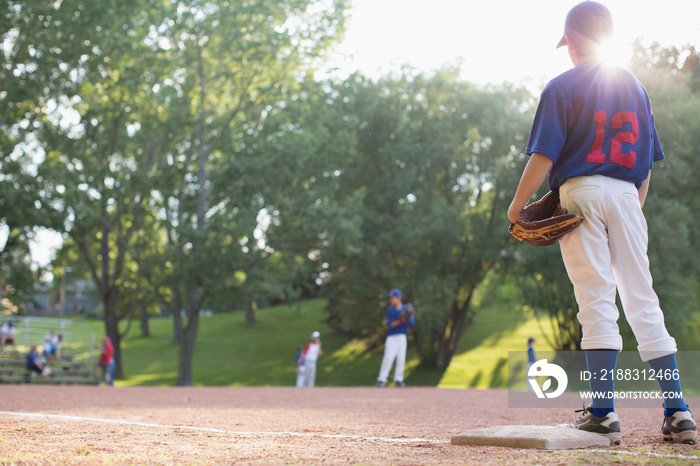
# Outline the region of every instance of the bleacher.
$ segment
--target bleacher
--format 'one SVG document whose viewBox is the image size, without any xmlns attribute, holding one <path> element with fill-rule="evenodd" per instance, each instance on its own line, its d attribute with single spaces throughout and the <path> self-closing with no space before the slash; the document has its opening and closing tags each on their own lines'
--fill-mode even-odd
<svg viewBox="0 0 700 466">
<path fill-rule="evenodd" d="M 24 383 L 39 384 L 78 385 L 96 385 L 99 381 L 94 371 L 83 362 L 77 360 L 71 355 L 61 354 L 61 362 L 49 361 L 48 366 L 52 372 L 50 376 L 44 376 L 28 370 L 26 366 L 26 353 L 13 351 L 7 350 L 0 353 L 0 383 L 26 384 Z"/>
<path fill-rule="evenodd" d="M 80 325 L 69 319 L 56 319 L 36 317 L 11 317 L 17 328 L 17 345 L 16 349 L 11 345 L 6 345 L 4 351 L 0 351 L 0 383 L 25 384 L 82 385 L 96 385 L 99 381 L 95 367 L 95 335 Z M 63 336 L 63 340 L 59 346 L 61 361 L 56 361 L 52 358 L 48 360 L 42 353 L 44 338 L 52 329 Z M 27 369 L 26 364 L 27 355 L 32 345 L 36 345 L 44 363 L 51 369 L 51 375 L 43 376 Z M 0 320 L 0 325 L 11 319 L 3 316 Z"/>
</svg>

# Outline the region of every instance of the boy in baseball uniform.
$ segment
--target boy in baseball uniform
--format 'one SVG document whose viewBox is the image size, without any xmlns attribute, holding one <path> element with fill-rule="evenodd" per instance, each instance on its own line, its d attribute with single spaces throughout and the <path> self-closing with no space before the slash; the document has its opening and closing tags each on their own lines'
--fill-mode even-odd
<svg viewBox="0 0 700 466">
<path fill-rule="evenodd" d="M 303 373 L 304 379 L 302 387 L 315 387 L 316 367 L 318 357 L 322 355 L 322 352 L 320 338 L 320 334 L 318 331 L 314 331 L 311 335 L 311 340 L 305 347 L 302 352 L 301 358 L 297 361 L 297 365 L 299 368 L 302 364 L 304 367 Z"/>
<path fill-rule="evenodd" d="M 297 348 L 296 361 L 296 371 L 297 375 L 296 380 L 296 384 L 295 382 L 296 387 L 301 388 L 304 386 L 305 378 L 305 368 L 303 358 L 303 354 L 304 346 L 300 344 Z"/>
<path fill-rule="evenodd" d="M 677 349 L 675 340 L 667 332 L 658 299 L 653 289 L 647 254 L 647 226 L 642 210 L 648 190 L 652 166 L 664 157 L 656 130 L 650 101 L 645 89 L 633 75 L 620 67 L 603 63 L 598 52 L 612 36 L 612 18 L 608 9 L 600 3 L 588 1 L 574 6 L 566 17 L 564 35 L 557 47 L 566 46 L 574 68 L 553 79 L 542 92 L 526 151 L 530 158 L 508 212 L 509 220 L 516 221 L 528 201 L 549 174 L 549 187 L 560 195 L 562 207 L 584 217 L 581 226 L 560 240 L 560 250 L 579 305 L 578 317 L 583 333 L 581 346 L 585 351 L 589 372 L 598 374 L 613 371 L 622 343 L 617 324 L 619 313 L 614 300 L 618 291 L 628 321 L 637 339 L 640 356 L 655 371 L 664 399 L 664 419 L 662 433 L 665 440 L 686 443 L 697 443 L 696 424 L 683 399 L 675 354 Z M 607 436 L 614 445 L 621 442 L 620 423 L 613 404 L 614 379 L 597 377 L 590 380 L 591 391 L 608 395 L 593 398 L 592 404 L 584 408 L 582 416 L 567 426 Z"/>
<path fill-rule="evenodd" d="M 386 312 L 387 336 L 385 343 L 385 349 L 377 381 L 377 387 L 383 387 L 386 383 L 394 361 L 396 361 L 396 365 L 394 373 L 394 387 L 405 387 L 404 374 L 407 346 L 407 336 L 409 325 L 415 325 L 415 317 L 412 315 L 408 318 L 407 306 L 402 304 L 402 292 L 398 289 L 393 289 L 388 294 L 390 305 Z"/>
</svg>

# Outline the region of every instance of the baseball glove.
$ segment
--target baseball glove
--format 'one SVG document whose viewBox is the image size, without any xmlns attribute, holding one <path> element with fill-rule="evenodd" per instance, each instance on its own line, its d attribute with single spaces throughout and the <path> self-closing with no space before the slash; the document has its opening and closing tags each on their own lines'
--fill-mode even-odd
<svg viewBox="0 0 700 466">
<path fill-rule="evenodd" d="M 546 246 L 554 244 L 563 236 L 577 228 L 583 221 L 583 217 L 575 213 L 569 213 L 561 207 L 558 194 L 550 192 L 540 200 L 527 206 L 522 212 L 518 221 L 510 225 L 509 230 L 510 234 L 520 241 L 526 241 L 535 246 Z"/>
<path fill-rule="evenodd" d="M 407 305 L 406 303 L 405 309 L 403 312 L 403 316 L 402 316 L 407 323 L 411 318 L 415 316 L 415 310 L 412 304 L 408 303 Z"/>
</svg>

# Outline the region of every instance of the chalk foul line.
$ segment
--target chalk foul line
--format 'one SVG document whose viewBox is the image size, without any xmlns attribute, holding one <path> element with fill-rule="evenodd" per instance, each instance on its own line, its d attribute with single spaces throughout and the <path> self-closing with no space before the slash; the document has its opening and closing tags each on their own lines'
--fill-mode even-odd
<svg viewBox="0 0 700 466">
<path fill-rule="evenodd" d="M 41 413 L 20 412 L 0 411 L 0 415 L 7 415 L 19 417 L 60 420 L 66 421 L 89 422 L 108 424 L 126 425 L 142 427 L 186 430 L 200 432 L 218 433 L 245 436 L 281 436 L 312 437 L 393 443 L 423 443 L 442 444 L 449 443 L 448 441 L 422 438 L 398 438 L 374 436 L 366 436 L 343 434 L 329 434 L 306 432 L 280 431 L 249 431 L 229 430 L 205 427 L 163 424 L 117 419 L 96 418 L 68 415 L 64 415 Z"/>
<path fill-rule="evenodd" d="M 375 436 L 366 436 L 342 434 L 328 434 L 305 432 L 281 431 L 247 431 L 229 430 L 205 427 L 153 423 L 120 419 L 97 418 L 68 415 L 41 413 L 22 412 L 0 411 L 1 415 L 29 418 L 46 419 L 80 422 L 90 422 L 153 428 L 174 429 L 245 436 L 257 436 L 280 437 L 286 436 L 303 437 L 311 437 L 335 439 L 364 441 L 400 444 L 419 443 L 442 444 L 450 444 L 448 440 L 440 440 L 420 438 L 398 438 Z M 627 455 L 640 457 L 644 456 L 658 458 L 685 459 L 699 460 L 699 456 L 677 454 L 646 452 L 637 452 L 612 448 L 610 449 L 587 449 L 578 451 Z"/>
</svg>

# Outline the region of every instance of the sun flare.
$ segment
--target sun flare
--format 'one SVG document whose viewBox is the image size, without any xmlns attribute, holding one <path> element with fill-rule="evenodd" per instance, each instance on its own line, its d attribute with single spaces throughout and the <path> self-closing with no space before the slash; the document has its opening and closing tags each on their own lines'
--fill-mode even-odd
<svg viewBox="0 0 700 466">
<path fill-rule="evenodd" d="M 608 41 L 599 47 L 598 54 L 603 63 L 610 65 L 625 66 L 628 62 L 631 56 L 631 46 L 629 45 L 621 44 L 615 41 Z"/>
</svg>

